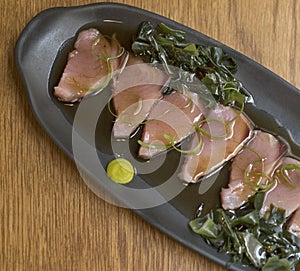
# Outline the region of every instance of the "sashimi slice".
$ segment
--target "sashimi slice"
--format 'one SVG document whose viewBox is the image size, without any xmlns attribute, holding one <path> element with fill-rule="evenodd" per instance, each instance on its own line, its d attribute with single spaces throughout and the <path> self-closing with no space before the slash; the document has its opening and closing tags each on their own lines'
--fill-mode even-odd
<svg viewBox="0 0 300 271">
<path fill-rule="evenodd" d="M 208 114 L 201 130 L 194 135 L 191 144 L 191 149 L 195 148 L 200 141 L 202 141 L 202 147 L 197 154 L 187 155 L 183 165 L 179 174 L 180 179 L 187 183 L 195 183 L 199 181 L 201 177 L 205 176 L 211 173 L 237 154 L 240 151 L 244 144 L 250 137 L 252 133 L 252 125 L 248 119 L 242 114 L 238 110 L 218 104 L 217 107 Z"/>
<path fill-rule="evenodd" d="M 299 238 L 300 238 L 300 208 L 298 208 L 292 216 L 292 217 L 288 223 L 287 228 L 287 230 L 294 234 L 295 235 Z"/>
<path fill-rule="evenodd" d="M 258 183 L 264 184 L 268 181 L 267 179 L 273 171 L 277 163 L 287 150 L 287 146 L 277 138 L 269 133 L 258 130 L 255 130 L 254 136 L 242 150 L 233 160 L 231 167 L 230 178 L 228 188 L 223 188 L 221 192 L 222 207 L 225 209 L 236 209 L 242 206 L 246 202 L 250 196 L 254 195 L 259 188 Z M 245 173 L 247 175 L 247 182 L 245 178 Z"/>
<path fill-rule="evenodd" d="M 269 208 L 271 204 L 278 208 L 284 209 L 286 217 L 290 216 L 290 215 L 300 207 L 300 170 L 294 169 L 293 170 L 294 166 L 300 168 L 300 161 L 296 159 L 289 157 L 284 157 L 276 168 L 274 172 L 273 179 L 275 182 L 274 186 L 266 192 L 265 198 L 261 212 L 262 214 L 266 212 Z M 291 164 L 291 169 L 284 169 L 289 167 Z"/>
<path fill-rule="evenodd" d="M 161 70 L 143 62 L 141 58 L 137 56 L 130 55 L 127 65 L 123 71 L 114 78 L 112 102 L 117 116 L 113 128 L 113 134 L 115 138 L 128 138 L 141 123 L 146 119 L 155 103 L 162 97 L 161 90 L 166 83 L 168 79 L 167 75 Z"/>
<path fill-rule="evenodd" d="M 111 39 L 104 37 L 97 29 L 91 28 L 90 29 L 84 30 L 80 32 L 74 45 L 74 49 L 68 56 L 68 60 L 61 78 L 58 84 L 54 89 L 54 95 L 60 100 L 66 102 L 74 102 L 80 99 L 87 94 L 93 91 L 95 91 L 104 86 L 109 80 L 109 76 L 122 65 L 124 49 L 120 45 L 118 41 L 113 36 Z"/>
<path fill-rule="evenodd" d="M 149 159 L 153 156 L 165 151 L 171 145 L 175 145 L 191 134 L 195 131 L 195 126 L 199 121 L 203 119 L 203 112 L 204 108 L 201 104 L 197 94 L 189 91 L 182 93 L 175 91 L 165 96 L 156 103 L 152 109 L 147 119 L 143 129 L 143 133 L 141 139 L 141 145 L 139 151 L 139 156 L 145 159 Z"/>
</svg>

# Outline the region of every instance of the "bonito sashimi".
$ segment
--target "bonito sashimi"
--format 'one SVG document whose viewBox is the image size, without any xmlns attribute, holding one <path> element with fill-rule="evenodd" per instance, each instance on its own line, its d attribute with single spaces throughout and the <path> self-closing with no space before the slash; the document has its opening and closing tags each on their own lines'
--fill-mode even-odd
<svg viewBox="0 0 300 271">
<path fill-rule="evenodd" d="M 300 161 L 290 157 L 285 157 L 281 159 L 279 164 L 274 171 L 272 179 L 275 183 L 266 193 L 264 202 L 261 210 L 261 214 L 264 214 L 269 208 L 271 204 L 278 208 L 284 209 L 286 217 L 288 217 L 300 207 Z"/>
<path fill-rule="evenodd" d="M 128 138 L 131 134 L 147 117 L 150 113 L 153 106 L 162 96 L 161 90 L 168 80 L 168 77 L 165 72 L 147 63 L 144 63 L 141 58 L 130 54 L 126 67 L 118 74 L 114 78 L 112 93 L 112 102 L 117 116 L 113 128 L 113 133 L 114 137 L 119 139 L 124 138 Z"/>
<path fill-rule="evenodd" d="M 249 197 L 255 194 L 261 186 L 267 185 L 269 181 L 268 177 L 273 171 L 277 163 L 287 150 L 287 145 L 269 133 L 258 130 L 256 130 L 252 139 L 248 143 L 234 159 L 231 165 L 230 179 L 229 181 L 228 188 L 222 188 L 221 193 L 222 207 L 225 209 L 237 209 L 247 202 Z"/>
<path fill-rule="evenodd" d="M 289 221 L 287 226 L 287 230 L 294 234 L 295 235 L 299 238 L 300 238 L 300 208 L 298 208 L 292 216 L 292 217 Z"/>
<path fill-rule="evenodd" d="M 245 143 L 250 137 L 252 133 L 252 123 L 242 114 L 236 109 L 218 104 L 215 109 L 211 110 L 206 117 L 204 123 L 200 128 L 200 129 L 193 137 L 191 144 L 190 149 L 194 149 L 197 145 L 201 144 L 200 150 L 195 154 L 191 154 L 186 156 L 184 163 L 179 174 L 180 179 L 187 183 L 194 183 L 198 182 L 200 178 L 211 173 L 237 154 L 241 149 Z"/>
<path fill-rule="evenodd" d="M 151 157 L 164 151 L 168 148 L 179 143 L 180 142 L 195 131 L 195 127 L 203 118 L 204 107 L 200 102 L 198 94 L 188 91 L 182 93 L 175 91 L 167 95 L 166 95 L 154 105 L 148 117 L 144 126 L 140 144 L 141 144 L 139 151 L 139 156 L 146 159 L 150 159 Z"/>
<path fill-rule="evenodd" d="M 91 28 L 90 29 L 84 30 L 80 32 L 74 46 L 74 50 L 69 53 L 67 63 L 58 85 L 54 89 L 54 95 L 60 100 L 66 102 L 74 102 L 80 99 L 87 94 L 102 88 L 108 83 L 113 72 L 120 68 L 123 62 L 123 56 L 125 55 L 125 51 L 114 37 L 110 38 L 104 37 L 97 29 Z"/>
</svg>

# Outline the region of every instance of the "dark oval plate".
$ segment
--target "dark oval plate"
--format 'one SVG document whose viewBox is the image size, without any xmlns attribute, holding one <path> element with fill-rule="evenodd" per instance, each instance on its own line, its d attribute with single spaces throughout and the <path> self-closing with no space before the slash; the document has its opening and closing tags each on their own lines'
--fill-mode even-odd
<svg viewBox="0 0 300 271">
<path fill-rule="evenodd" d="M 113 118 L 103 101 L 108 99 L 108 95 L 105 91 L 100 95 L 84 100 L 80 106 L 67 107 L 52 96 L 53 88 L 58 82 L 66 62 L 67 55 L 72 49 L 78 31 L 91 27 L 96 27 L 106 34 L 117 33 L 118 38 L 124 46 L 130 46 L 131 39 L 142 21 L 150 21 L 154 24 L 162 22 L 172 27 L 185 31 L 189 40 L 206 45 L 214 45 L 222 48 L 237 60 L 238 66 L 237 77 L 254 97 L 255 105 L 247 106 L 246 112 L 257 126 L 284 138 L 290 145 L 292 152 L 299 157 L 300 129 L 298 124 L 300 93 L 297 89 L 262 66 L 234 50 L 196 31 L 153 13 L 127 5 L 112 3 L 98 3 L 93 5 L 63 8 L 54 8 L 43 11 L 31 20 L 19 37 L 15 50 L 15 57 L 32 109 L 43 128 L 66 154 L 75 161 L 84 180 L 97 195 L 109 201 L 132 209 L 147 221 L 183 244 L 222 265 L 233 270 L 256 270 L 251 267 L 231 263 L 228 255 L 219 252 L 204 242 L 201 237 L 193 233 L 188 226 L 188 222 L 192 218 L 200 203 L 205 203 L 205 211 L 219 205 L 219 190 L 228 183 L 228 163 L 221 171 L 207 179 L 204 183 L 213 180 L 211 187 L 204 193 L 198 184 L 183 188 L 175 174 L 181 159 L 180 155 L 168 152 L 164 161 L 158 160 L 158 166 L 150 172 L 143 172 L 137 175 L 129 186 L 123 186 L 112 183 L 105 175 L 105 167 L 118 151 L 126 153 L 134 160 L 136 145 L 134 139 L 127 142 L 112 143 L 110 136 Z M 282 106 L 283 100 L 286 106 Z M 139 165 L 140 161 L 134 161 Z"/>
</svg>

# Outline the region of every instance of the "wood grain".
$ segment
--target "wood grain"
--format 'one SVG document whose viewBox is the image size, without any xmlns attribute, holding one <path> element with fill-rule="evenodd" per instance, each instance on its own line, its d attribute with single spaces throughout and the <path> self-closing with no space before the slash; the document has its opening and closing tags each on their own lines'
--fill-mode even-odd
<svg viewBox="0 0 300 271">
<path fill-rule="evenodd" d="M 38 270 L 48 271 L 79 270 L 182 270 L 220 271 L 226 269 L 199 255 L 166 236 L 139 218 L 131 211 L 113 206 L 98 198 L 83 183 L 75 166 L 39 126 L 32 113 L 14 62 L 14 48 L 17 38 L 30 19 L 44 9 L 59 6 L 70 6 L 92 3 L 92 1 L 66 0 L 38 0 L 30 1 L 2 0 L 0 4 L 1 43 L 0 89 L 1 93 L 0 104 L 1 149 L 0 154 L 0 269 L 5 271 Z M 208 0 L 204 1 L 182 0 L 151 1 L 126 0 L 117 1 L 146 9 L 170 18 L 193 28 L 236 49 L 265 66 L 299 88 L 300 82 L 300 2 L 296 0 Z"/>
</svg>

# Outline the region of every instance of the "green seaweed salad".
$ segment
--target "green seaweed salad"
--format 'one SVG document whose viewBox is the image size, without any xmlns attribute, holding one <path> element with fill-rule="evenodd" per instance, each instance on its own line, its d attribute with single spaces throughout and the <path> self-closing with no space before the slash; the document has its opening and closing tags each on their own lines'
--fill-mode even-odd
<svg viewBox="0 0 300 271">
<path fill-rule="evenodd" d="M 271 206 L 270 210 L 265 216 L 261 217 L 260 212 L 264 198 L 264 192 L 258 192 L 257 194 L 249 198 L 249 202 L 236 211 L 226 211 L 221 208 L 214 209 L 201 218 L 201 210 L 196 214 L 196 218 L 190 221 L 189 225 L 194 232 L 201 235 L 210 244 L 216 247 L 221 251 L 224 251 L 232 256 L 233 262 L 240 262 L 247 265 L 251 264 L 256 267 L 264 271 L 269 271 L 273 270 L 282 271 L 287 271 L 294 270 L 300 258 L 300 239 L 288 231 L 283 228 L 286 221 L 285 215 L 285 211 Z"/>
<path fill-rule="evenodd" d="M 213 46 L 206 46 L 188 41 L 186 37 L 185 32 L 171 28 L 162 23 L 155 26 L 149 22 L 142 22 L 132 44 L 132 51 L 144 58 L 145 62 L 162 65 L 165 71 L 170 78 L 169 84 L 163 88 L 163 94 L 168 94 L 174 90 L 188 90 L 198 93 L 208 108 L 213 108 L 218 102 L 224 105 L 239 106 L 243 109 L 244 103 L 253 102 L 252 97 L 242 84 L 234 75 L 237 70 L 237 64 L 235 60 L 220 48 Z M 221 251 L 225 252 L 232 256 L 232 261 L 254 266 L 264 271 L 285 271 L 294 270 L 300 259 L 300 239 L 283 228 L 286 220 L 283 210 L 274 207 L 262 218 L 259 213 L 263 202 L 264 192 L 259 192 L 250 198 L 248 203 L 237 211 L 226 211 L 221 208 L 212 209 L 206 216 L 197 211 L 196 218 L 191 220 L 189 224 L 192 231 L 202 236 L 207 242 Z"/>
<path fill-rule="evenodd" d="M 213 108 L 217 102 L 227 105 L 242 105 L 246 102 L 251 102 L 252 98 L 248 91 L 244 88 L 241 82 L 234 77 L 237 70 L 237 65 L 236 61 L 219 47 L 211 46 L 206 46 L 188 41 L 186 38 L 185 32 L 172 29 L 162 23 L 155 26 L 149 22 L 143 22 L 140 26 L 134 39 L 131 48 L 134 53 L 143 57 L 146 63 L 158 64 L 162 65 L 170 78 L 169 84 L 163 90 L 163 94 L 167 94 L 174 90 L 189 90 L 198 93 L 202 100 L 208 108 Z"/>
</svg>

